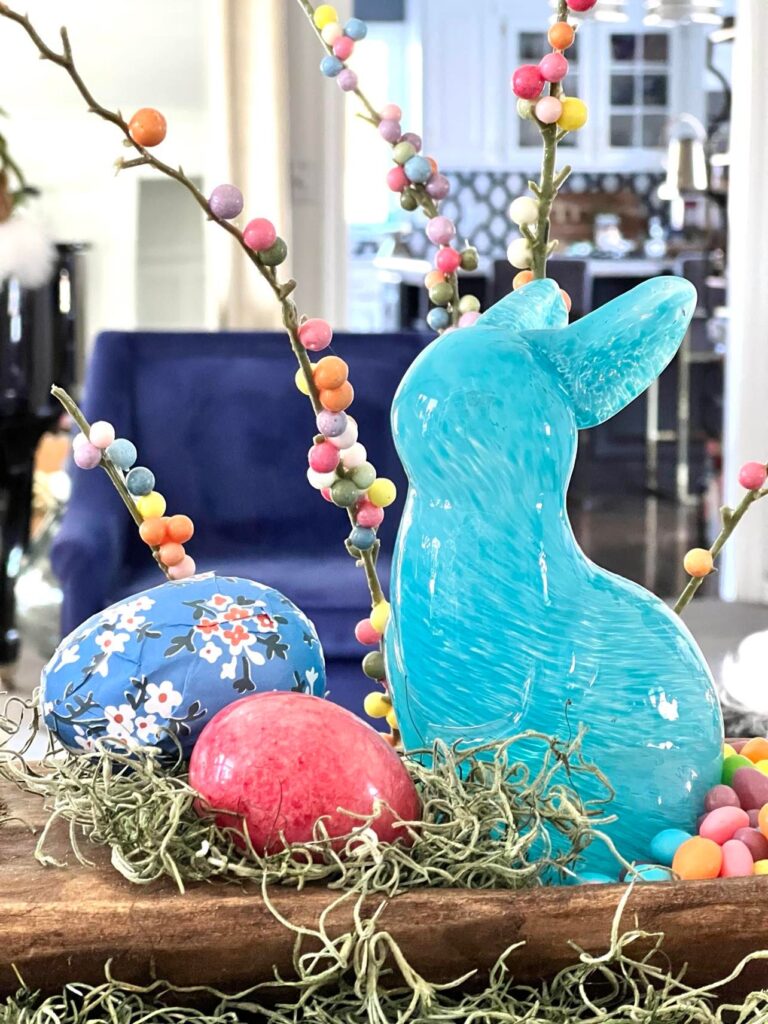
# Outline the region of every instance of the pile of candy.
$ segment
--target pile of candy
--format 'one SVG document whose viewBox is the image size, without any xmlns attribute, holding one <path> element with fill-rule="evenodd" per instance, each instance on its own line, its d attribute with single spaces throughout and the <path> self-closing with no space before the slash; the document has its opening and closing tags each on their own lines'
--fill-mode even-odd
<svg viewBox="0 0 768 1024">
<path fill-rule="evenodd" d="M 187 515 L 165 516 L 166 501 L 162 494 L 155 490 L 155 476 L 148 468 L 135 465 L 137 454 L 136 446 L 127 438 L 116 438 L 114 425 L 106 421 L 96 421 L 91 426 L 87 437 L 82 432 L 75 437 L 73 443 L 73 460 L 79 468 L 88 470 L 100 466 L 110 470 L 124 488 L 133 504 L 140 523 L 139 532 L 142 540 L 150 546 L 158 559 L 165 567 L 169 578 L 173 580 L 185 579 L 194 575 L 196 568 L 194 560 L 187 554 L 183 545 L 190 540 L 194 532 L 194 524 Z"/>
</svg>

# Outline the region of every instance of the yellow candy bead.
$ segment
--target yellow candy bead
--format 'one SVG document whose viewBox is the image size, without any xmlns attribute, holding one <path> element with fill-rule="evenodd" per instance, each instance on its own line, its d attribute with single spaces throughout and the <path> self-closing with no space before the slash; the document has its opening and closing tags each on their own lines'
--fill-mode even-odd
<svg viewBox="0 0 768 1024">
<path fill-rule="evenodd" d="M 398 729 L 396 713 L 393 707 L 386 716 L 386 721 L 389 726 L 394 730 Z"/>
<path fill-rule="evenodd" d="M 368 500 L 374 505 L 381 508 L 387 507 L 395 501 L 397 494 L 396 486 L 392 481 L 386 478 L 378 478 L 369 488 L 367 494 Z"/>
<path fill-rule="evenodd" d="M 768 860 L 759 860 L 754 863 L 754 875 L 768 875 Z"/>
<path fill-rule="evenodd" d="M 562 100 L 562 112 L 560 117 L 557 122 L 559 128 L 565 131 L 574 131 L 583 127 L 586 123 L 588 119 L 588 109 L 585 103 L 580 99 L 573 97 L 567 97 Z"/>
<path fill-rule="evenodd" d="M 712 554 L 708 549 L 700 548 L 695 548 L 688 551 L 685 556 L 683 564 L 686 572 L 691 576 L 695 578 L 702 578 L 707 576 L 713 571 L 714 563 Z"/>
<path fill-rule="evenodd" d="M 722 755 L 724 759 L 731 756 L 736 756 L 737 752 L 730 744 L 724 743 L 723 747 L 723 751 Z"/>
<path fill-rule="evenodd" d="M 166 501 L 162 494 L 153 490 L 149 494 L 136 498 L 135 504 L 140 515 L 145 519 L 159 517 L 163 516 L 166 510 Z"/>
<path fill-rule="evenodd" d="M 297 371 L 295 377 L 295 386 L 304 396 L 309 396 L 309 388 L 306 377 L 302 368 L 300 367 Z"/>
<path fill-rule="evenodd" d="M 328 4 L 322 4 L 315 9 L 313 16 L 313 20 L 316 27 L 321 31 L 326 25 L 339 21 L 338 13 L 332 5 Z"/>
<path fill-rule="evenodd" d="M 768 775 L 768 759 L 764 759 L 755 763 L 754 767 L 758 770 L 764 774 Z"/>
<path fill-rule="evenodd" d="M 391 703 L 382 692 L 372 692 L 367 694 L 364 700 L 364 709 L 366 714 L 370 717 L 376 719 L 385 718 L 390 712 L 392 708 Z"/>
<path fill-rule="evenodd" d="M 370 622 L 372 627 L 380 636 L 383 635 L 390 616 L 390 604 L 386 600 L 382 600 L 373 607 L 370 617 Z"/>
</svg>

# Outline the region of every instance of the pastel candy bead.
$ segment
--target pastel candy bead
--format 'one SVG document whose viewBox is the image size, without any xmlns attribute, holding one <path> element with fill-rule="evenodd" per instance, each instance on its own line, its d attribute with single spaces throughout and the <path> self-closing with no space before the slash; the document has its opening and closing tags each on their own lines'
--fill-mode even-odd
<svg viewBox="0 0 768 1024">
<path fill-rule="evenodd" d="M 459 268 L 461 261 L 461 254 L 451 247 L 440 248 L 435 260 L 436 267 L 443 273 L 447 275 L 453 274 Z"/>
<path fill-rule="evenodd" d="M 307 471 L 307 479 L 311 487 L 322 492 L 324 490 L 331 487 L 337 479 L 337 474 L 331 471 L 325 472 L 320 472 L 314 469 L 310 466 Z"/>
<path fill-rule="evenodd" d="M 298 331 L 299 340 L 303 347 L 310 351 L 322 351 L 330 345 L 333 337 L 333 331 L 331 325 L 325 320 L 318 318 L 308 320 L 299 326 Z"/>
<path fill-rule="evenodd" d="M 373 719 L 385 718 L 391 710 L 391 703 L 382 692 L 375 691 L 367 694 L 364 700 L 364 709 L 366 714 Z"/>
<path fill-rule="evenodd" d="M 401 121 L 402 117 L 402 110 L 397 104 L 389 103 L 383 107 L 379 113 L 380 117 L 384 120 L 392 120 Z"/>
<path fill-rule="evenodd" d="M 413 132 L 407 132 L 402 135 L 402 142 L 409 144 L 413 147 L 415 153 L 419 153 L 422 149 L 423 143 L 421 136 Z"/>
<path fill-rule="evenodd" d="M 328 473 L 336 469 L 339 462 L 340 454 L 339 450 L 327 440 L 313 446 L 308 453 L 308 459 L 310 467 L 319 473 Z"/>
<path fill-rule="evenodd" d="M 376 540 L 376 534 L 374 530 L 360 526 L 355 526 L 350 533 L 349 537 L 349 541 L 351 545 L 361 551 L 369 550 L 374 544 Z"/>
<path fill-rule="evenodd" d="M 361 491 L 367 490 L 376 480 L 376 469 L 370 462 L 366 461 L 353 468 L 350 474 L 350 478 Z"/>
<path fill-rule="evenodd" d="M 358 426 L 356 420 L 351 416 L 347 416 L 347 425 L 344 431 L 340 434 L 332 436 L 328 438 L 338 449 L 348 449 L 357 441 L 358 435 Z"/>
<path fill-rule="evenodd" d="M 76 465 L 81 469 L 88 470 L 97 467 L 101 461 L 102 457 L 102 450 L 86 440 L 73 448 L 73 459 Z"/>
<path fill-rule="evenodd" d="M 721 877 L 746 877 L 754 874 L 754 860 L 749 848 L 742 842 L 736 839 L 730 839 L 724 843 L 722 850 L 722 858 Z"/>
<path fill-rule="evenodd" d="M 180 564 L 185 556 L 185 550 L 182 544 L 175 542 L 167 542 L 160 545 L 158 553 L 161 560 L 167 567 L 171 567 Z"/>
<path fill-rule="evenodd" d="M 706 815 L 699 828 L 699 836 L 713 841 L 721 845 L 733 837 L 738 828 L 749 827 L 749 818 L 746 812 L 740 808 L 732 807 L 720 807 Z"/>
<path fill-rule="evenodd" d="M 86 443 L 90 443 L 86 435 L 79 431 L 74 437 L 72 441 L 72 446 L 73 450 L 81 445 Z"/>
<path fill-rule="evenodd" d="M 379 635 L 383 635 L 390 617 L 390 605 L 388 601 L 382 600 L 373 607 L 370 617 L 370 622 L 372 627 Z"/>
<path fill-rule="evenodd" d="M 367 451 L 364 445 L 358 442 L 341 452 L 341 461 L 346 469 L 352 469 L 365 463 L 367 459 Z"/>
<path fill-rule="evenodd" d="M 577 130 L 584 126 L 588 119 L 588 110 L 586 104 L 581 100 L 575 97 L 567 97 L 561 101 L 563 109 L 561 116 L 557 122 L 560 128 L 565 131 L 572 131 Z"/>
<path fill-rule="evenodd" d="M 442 216 L 433 217 L 428 223 L 426 229 L 426 234 L 430 241 L 437 245 L 447 245 L 456 237 L 456 226 L 450 218 Z"/>
<path fill-rule="evenodd" d="M 335 438 L 343 434 L 347 428 L 349 418 L 345 412 L 334 413 L 327 410 L 321 410 L 316 419 L 316 425 L 319 432 L 328 438 Z"/>
<path fill-rule="evenodd" d="M 90 443 L 103 450 L 109 447 L 115 439 L 115 430 L 112 424 L 106 421 L 96 421 L 90 426 L 89 437 Z"/>
<path fill-rule="evenodd" d="M 434 173 L 427 182 L 426 186 L 426 190 L 430 197 L 440 201 L 448 196 L 451 188 L 449 179 L 444 175 L 440 173 Z"/>
<path fill-rule="evenodd" d="M 466 295 L 461 298 L 459 305 L 459 310 L 461 313 L 474 312 L 479 312 L 481 304 L 479 299 L 473 295 Z"/>
<path fill-rule="evenodd" d="M 393 147 L 392 156 L 395 162 L 400 165 L 404 165 L 412 158 L 417 155 L 417 151 L 411 143 L 405 140 L 401 140 Z"/>
<path fill-rule="evenodd" d="M 387 175 L 387 184 L 390 190 L 394 192 L 403 192 L 408 186 L 410 182 L 406 173 L 403 167 L 399 165 L 390 169 Z"/>
<path fill-rule="evenodd" d="M 553 52 L 543 57 L 538 66 L 540 73 L 546 82 L 554 83 L 559 82 L 567 75 L 569 66 L 568 61 L 561 52 Z"/>
<path fill-rule="evenodd" d="M 751 827 L 739 829 L 734 835 L 734 840 L 739 840 L 747 846 L 751 854 L 754 861 L 768 859 L 768 841 L 759 830 Z"/>
<path fill-rule="evenodd" d="M 578 13 L 584 13 L 592 9 L 596 4 L 598 0 L 566 0 L 567 7 L 571 10 Z"/>
<path fill-rule="evenodd" d="M 356 509 L 356 520 L 358 525 L 371 528 L 377 528 L 383 522 L 385 515 L 384 509 L 378 507 L 374 505 L 366 499 L 359 503 Z"/>
<path fill-rule="evenodd" d="M 147 494 L 136 498 L 136 507 L 142 518 L 151 518 L 162 517 L 166 510 L 166 500 L 162 494 L 154 490 Z"/>
<path fill-rule="evenodd" d="M 294 379 L 295 386 L 300 393 L 309 397 L 310 391 L 306 376 L 302 367 L 299 367 L 296 372 Z"/>
<path fill-rule="evenodd" d="M 268 220 L 264 218 L 255 218 L 248 223 L 243 233 L 243 239 L 248 248 L 253 251 L 262 252 L 268 250 L 275 242 L 277 238 L 277 233 L 273 224 Z"/>
<path fill-rule="evenodd" d="M 281 265 L 287 257 L 287 244 L 282 238 L 277 237 L 272 245 L 260 252 L 260 260 L 263 265 L 273 267 Z"/>
<path fill-rule="evenodd" d="M 732 785 L 739 798 L 742 807 L 747 811 L 751 809 L 760 809 L 763 805 L 768 804 L 768 777 L 752 766 L 738 768 L 733 777 Z"/>
<path fill-rule="evenodd" d="M 137 456 L 137 451 L 135 446 L 130 440 L 123 438 L 118 438 L 110 444 L 106 450 L 106 455 L 115 466 L 124 471 L 128 471 L 135 463 Z"/>
<path fill-rule="evenodd" d="M 168 568 L 168 575 L 173 580 L 180 580 L 189 578 L 195 575 L 196 569 L 196 564 L 193 558 L 189 555 L 185 555 L 181 562 Z"/>
<path fill-rule="evenodd" d="M 747 758 L 737 754 L 725 758 L 723 762 L 721 782 L 726 785 L 731 785 L 735 772 L 742 767 L 752 767 L 752 762 Z"/>
<path fill-rule="evenodd" d="M 223 220 L 230 220 L 235 218 L 242 212 L 244 204 L 243 194 L 236 186 L 229 184 L 223 184 L 214 188 L 209 197 L 209 208 L 214 215 Z"/>
<path fill-rule="evenodd" d="M 681 845 L 676 852 L 672 866 L 673 871 L 683 880 L 705 879 L 718 878 L 721 869 L 723 858 L 721 847 L 711 839 L 700 837 L 694 837 Z"/>
<path fill-rule="evenodd" d="M 379 133 L 384 140 L 393 144 L 399 142 L 402 132 L 400 121 L 386 119 L 381 121 L 378 127 Z"/>
<path fill-rule="evenodd" d="M 458 322 L 458 326 L 462 328 L 469 327 L 475 324 L 480 319 L 480 313 L 477 311 L 470 311 L 461 315 Z"/>
<path fill-rule="evenodd" d="M 437 307 L 430 310 L 427 315 L 426 320 L 429 327 L 436 332 L 442 331 L 450 325 L 451 321 L 451 317 L 447 310 L 441 307 Z"/>
<path fill-rule="evenodd" d="M 562 103 L 557 97 L 551 96 L 545 96 L 538 100 L 535 106 L 535 115 L 538 120 L 544 124 L 555 124 L 561 118 L 563 111 Z"/>
<path fill-rule="evenodd" d="M 526 239 L 521 237 L 513 240 L 508 247 L 507 252 L 507 258 L 511 265 L 519 269 L 526 269 L 530 267 L 533 259 L 533 254 L 529 243 Z"/>
<path fill-rule="evenodd" d="M 533 225 L 538 221 L 539 213 L 539 204 L 535 199 L 527 196 L 520 196 L 513 201 L 509 208 L 509 215 L 511 220 L 519 226 L 526 225 Z"/>
<path fill-rule="evenodd" d="M 342 35 L 334 40 L 332 47 L 334 56 L 343 61 L 349 60 L 354 50 L 355 44 L 354 40 L 346 36 Z"/>
<path fill-rule="evenodd" d="M 533 100 L 541 94 L 545 81 L 538 66 L 527 64 L 516 69 L 512 77 L 512 89 L 515 95 L 521 99 Z"/>
<path fill-rule="evenodd" d="M 358 76 L 352 69 L 345 67 L 337 77 L 337 82 L 341 90 L 345 92 L 354 91 L 358 85 Z"/>
<path fill-rule="evenodd" d="M 417 155 L 408 160 L 404 167 L 405 172 L 409 181 L 423 184 L 427 182 L 434 172 L 428 160 L 424 157 Z"/>
<path fill-rule="evenodd" d="M 360 41 L 366 38 L 368 31 L 367 23 L 361 19 L 357 18 L 351 18 L 344 24 L 344 34 L 355 42 Z"/>
<path fill-rule="evenodd" d="M 386 478 L 379 478 L 368 489 L 367 496 L 370 503 L 380 508 L 386 508 L 394 502 L 397 496 L 397 492 L 395 484 L 390 480 Z"/>
<path fill-rule="evenodd" d="M 155 476 L 148 468 L 139 466 L 131 469 L 127 475 L 126 480 L 126 486 L 129 492 L 134 496 L 138 497 L 146 495 L 153 491 L 155 484 Z"/>
<path fill-rule="evenodd" d="M 373 629 L 369 617 L 357 623 L 355 630 L 355 636 L 358 642 L 364 646 L 378 646 L 380 639 L 380 635 Z"/>
<path fill-rule="evenodd" d="M 337 56 L 328 54 L 322 59 L 320 65 L 320 70 L 324 77 L 335 78 L 344 70 L 344 64 Z"/>
<path fill-rule="evenodd" d="M 760 488 L 765 484 L 767 473 L 765 464 L 757 462 L 748 462 L 741 467 L 738 478 L 740 485 L 749 490 L 755 490 Z"/>
<path fill-rule="evenodd" d="M 762 760 L 768 759 L 768 740 L 761 737 L 757 737 L 747 741 L 738 752 L 743 756 L 748 757 L 752 762 L 756 764 Z"/>
<path fill-rule="evenodd" d="M 691 834 L 682 829 L 664 829 L 655 835 L 650 844 L 650 857 L 654 862 L 668 867 L 672 865 L 676 852 L 682 844 L 692 838 Z"/>
<path fill-rule="evenodd" d="M 321 36 L 323 40 L 327 45 L 331 46 L 338 40 L 343 37 L 343 30 L 341 24 L 337 21 L 333 21 L 325 25 L 321 31 Z"/>
<path fill-rule="evenodd" d="M 327 25 L 331 23 L 338 22 L 338 14 L 335 8 L 329 4 L 320 4 L 314 11 L 312 16 L 315 26 L 321 31 Z"/>
<path fill-rule="evenodd" d="M 350 508 L 356 504 L 360 497 L 360 491 L 351 480 L 345 479 L 336 479 L 331 486 L 331 499 L 333 503 L 339 507 Z"/>
<path fill-rule="evenodd" d="M 720 807 L 728 806 L 737 807 L 741 806 L 739 798 L 734 789 L 726 785 L 720 784 L 711 788 L 706 794 L 704 806 L 706 812 L 708 813 Z"/>
</svg>

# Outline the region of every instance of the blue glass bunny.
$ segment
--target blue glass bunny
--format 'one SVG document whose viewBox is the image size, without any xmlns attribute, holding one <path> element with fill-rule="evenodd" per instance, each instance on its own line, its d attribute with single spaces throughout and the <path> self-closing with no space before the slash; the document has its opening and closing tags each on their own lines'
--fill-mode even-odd
<svg viewBox="0 0 768 1024">
<path fill-rule="evenodd" d="M 582 723 L 588 728 L 583 750 L 606 774 L 617 792 L 610 809 L 619 819 L 607 830 L 625 858 L 647 862 L 652 835 L 669 826 L 693 830 L 706 790 L 719 781 L 723 735 L 721 713 L 710 673 L 696 644 L 681 620 L 650 592 L 593 564 L 576 545 L 564 502 L 576 452 L 577 430 L 604 422 L 640 394 L 670 362 L 684 335 L 696 303 L 695 289 L 682 279 L 664 277 L 646 282 L 570 326 L 558 288 L 552 280 L 534 281 L 501 301 L 470 327 L 441 336 L 422 352 L 405 375 L 393 402 L 393 433 L 410 485 L 393 561 L 391 594 L 392 614 L 385 640 L 388 676 L 406 749 L 431 745 L 435 739 L 476 745 L 532 729 L 568 739 Z M 586 868 L 617 874 L 617 864 L 603 843 L 594 843 L 586 855 Z M 578 784 L 585 800 L 600 795 L 600 786 L 592 780 Z"/>
</svg>

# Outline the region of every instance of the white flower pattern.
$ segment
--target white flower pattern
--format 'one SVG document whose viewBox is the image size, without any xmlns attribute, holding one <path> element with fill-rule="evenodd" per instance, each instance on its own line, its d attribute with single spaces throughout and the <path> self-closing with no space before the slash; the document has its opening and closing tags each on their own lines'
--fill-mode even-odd
<svg viewBox="0 0 768 1024">
<path fill-rule="evenodd" d="M 199 656 L 213 665 L 223 654 L 222 649 L 211 641 L 208 641 L 198 652 Z"/>
<path fill-rule="evenodd" d="M 131 740 L 134 729 L 135 710 L 128 704 L 122 704 L 118 706 L 108 706 L 103 709 L 107 720 L 107 733 L 110 737 L 123 740 Z"/>
<path fill-rule="evenodd" d="M 182 695 L 174 687 L 171 681 L 166 680 L 159 684 L 148 683 L 146 688 L 147 696 L 144 703 L 145 710 L 148 714 L 155 715 L 168 719 L 182 702 Z"/>
</svg>

